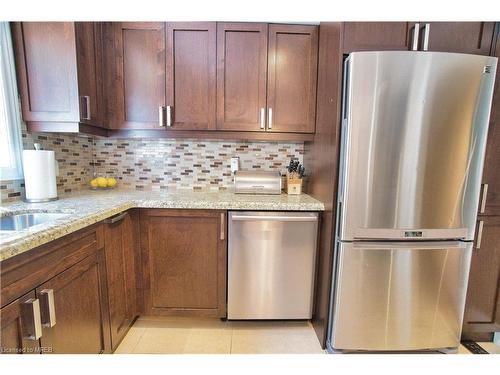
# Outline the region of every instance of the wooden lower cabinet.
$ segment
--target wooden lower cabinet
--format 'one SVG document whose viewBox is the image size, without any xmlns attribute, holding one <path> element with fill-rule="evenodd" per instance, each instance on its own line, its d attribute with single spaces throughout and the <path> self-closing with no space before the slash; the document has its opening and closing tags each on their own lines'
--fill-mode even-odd
<svg viewBox="0 0 500 375">
<path fill-rule="evenodd" d="M 135 272 L 134 231 L 135 219 L 137 212 L 133 211 L 119 214 L 112 218 L 105 220 L 104 236 L 106 263 L 106 268 L 110 321 L 111 339 L 112 349 L 115 350 L 127 332 L 134 320 L 137 314 L 136 291 Z"/>
<path fill-rule="evenodd" d="M 0 318 L 1 322 L 0 327 L 0 354 L 38 354 L 40 349 L 39 340 L 35 340 L 28 338 L 25 331 L 23 331 L 26 324 L 29 324 L 28 317 L 23 316 L 22 304 L 29 300 L 35 299 L 35 292 L 32 291 L 7 305 L 0 310 Z"/>
<path fill-rule="evenodd" d="M 147 209 L 141 212 L 141 248 L 143 271 L 144 305 L 146 314 L 159 315 L 194 315 L 220 317 L 226 317 L 226 212 L 214 210 Z"/>
<path fill-rule="evenodd" d="M 472 257 L 468 288 L 468 292 L 464 317 L 463 338 L 481 341 L 490 341 L 493 336 L 493 332 L 500 331 L 500 220 L 500 216 L 484 216 L 479 218 L 479 222 L 483 222 L 482 236 L 475 236 L 480 238 L 480 244 L 476 242 Z"/>
<path fill-rule="evenodd" d="M 37 288 L 36 292 L 41 304 L 43 329 L 40 343 L 45 352 L 60 354 L 65 353 L 77 353 L 96 354 L 105 352 L 109 342 L 109 328 L 107 316 L 107 305 L 106 296 L 104 255 L 102 249 L 97 253 L 93 254 Z M 53 303 L 55 315 L 55 324 L 51 327 L 47 327 L 48 320 L 44 320 L 44 313 L 48 308 L 41 297 L 42 293 L 47 290 L 53 290 Z"/>
<path fill-rule="evenodd" d="M 81 353 L 94 353 L 111 352 L 105 257 L 102 224 L 95 224 L 26 252 L 0 262 L 1 324 L 1 338 L 0 347 L 2 352 Z"/>
</svg>

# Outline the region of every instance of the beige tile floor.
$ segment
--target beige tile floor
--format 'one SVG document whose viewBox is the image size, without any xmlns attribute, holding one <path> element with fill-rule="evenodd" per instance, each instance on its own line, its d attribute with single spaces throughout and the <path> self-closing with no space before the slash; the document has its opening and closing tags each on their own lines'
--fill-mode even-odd
<svg viewBox="0 0 500 375">
<path fill-rule="evenodd" d="M 296 321 L 241 321 L 237 322 L 206 318 L 160 317 L 153 317 L 143 316 L 137 320 L 115 352 L 119 354 L 129 354 L 133 353 L 148 354 L 318 354 L 325 353 L 320 345 L 310 322 Z M 493 343 L 479 343 L 484 349 L 491 353 L 500 354 L 500 347 Z M 458 354 L 471 354 L 465 347 L 460 346 Z"/>
<path fill-rule="evenodd" d="M 151 317 L 143 316 L 137 320 L 115 352 L 122 354 L 132 353 L 195 354 L 283 354 L 288 353 L 319 354 L 324 353 L 315 334 L 310 322 L 297 321 L 283 322 L 269 321 L 257 322 L 253 321 L 243 322 L 221 321 L 221 319 L 169 317 Z"/>
</svg>

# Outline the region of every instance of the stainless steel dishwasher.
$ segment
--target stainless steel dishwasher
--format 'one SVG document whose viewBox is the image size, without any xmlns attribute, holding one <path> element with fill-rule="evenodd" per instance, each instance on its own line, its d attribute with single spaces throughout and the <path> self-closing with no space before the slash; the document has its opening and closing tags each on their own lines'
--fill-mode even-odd
<svg viewBox="0 0 500 375">
<path fill-rule="evenodd" d="M 228 319 L 310 319 L 312 314 L 312 306 L 318 223 L 318 213 L 304 212 L 264 212 L 230 211 L 228 223 Z"/>
</svg>

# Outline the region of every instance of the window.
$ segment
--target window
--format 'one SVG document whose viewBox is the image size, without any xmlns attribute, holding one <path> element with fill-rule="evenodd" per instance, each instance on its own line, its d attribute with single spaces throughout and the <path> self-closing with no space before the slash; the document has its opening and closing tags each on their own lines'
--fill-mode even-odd
<svg viewBox="0 0 500 375">
<path fill-rule="evenodd" d="M 22 173 L 21 152 L 22 148 L 21 135 L 21 119 L 18 102 L 18 97 L 14 64 L 12 41 L 8 22 L 0 22 L 0 180 L 9 180 L 22 179 Z"/>
</svg>

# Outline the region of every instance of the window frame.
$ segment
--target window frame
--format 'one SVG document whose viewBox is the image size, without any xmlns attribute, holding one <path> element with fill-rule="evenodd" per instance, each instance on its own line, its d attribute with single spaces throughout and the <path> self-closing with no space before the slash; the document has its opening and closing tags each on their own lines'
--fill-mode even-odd
<svg viewBox="0 0 500 375">
<path fill-rule="evenodd" d="M 0 22 L 0 72 L 4 88 L 0 88 L 4 90 L 5 100 L 5 113 L 6 121 L 5 128 L 8 139 L 7 143 L 9 149 L 6 151 L 11 153 L 12 167 L 0 167 L 0 180 L 4 181 L 13 180 L 23 180 L 22 152 L 23 147 L 21 131 L 22 123 L 19 99 L 16 76 L 16 72 L 12 39 L 9 22 Z"/>
</svg>

